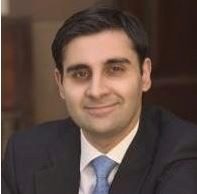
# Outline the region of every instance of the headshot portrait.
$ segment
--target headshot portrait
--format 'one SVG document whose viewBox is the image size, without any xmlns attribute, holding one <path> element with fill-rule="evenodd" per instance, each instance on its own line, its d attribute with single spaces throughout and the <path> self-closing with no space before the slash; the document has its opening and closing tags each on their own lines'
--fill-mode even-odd
<svg viewBox="0 0 197 194">
<path fill-rule="evenodd" d="M 106 6 L 96 5 L 75 12 L 67 18 L 57 27 L 56 32 L 51 41 L 51 54 L 54 59 L 51 76 L 53 76 L 59 98 L 62 103 L 62 108 L 67 111 L 67 117 L 32 125 L 26 130 L 19 131 L 11 135 L 8 142 L 2 164 L 2 194 L 197 194 L 197 127 L 195 123 L 195 115 L 188 121 L 191 102 L 185 100 L 188 109 L 178 105 L 179 97 L 173 95 L 173 91 L 179 93 L 176 84 L 180 86 L 173 76 L 164 80 L 158 78 L 155 83 L 155 74 L 161 75 L 173 75 L 174 69 L 164 64 L 160 66 L 154 65 L 160 60 L 154 49 L 157 48 L 149 38 L 150 29 L 146 30 L 141 18 L 126 10 L 113 6 Z M 166 108 L 165 104 L 173 104 L 170 98 L 177 102 L 175 109 Z M 175 113 L 181 109 L 185 113 L 185 118 Z M 53 112 L 52 100 L 46 111 Z M 181 92 L 188 95 L 192 94 L 184 91 L 182 86 Z M 168 87 L 164 90 L 162 85 L 167 83 Z M 170 33 L 165 35 L 170 42 Z M 182 81 L 186 81 L 188 77 L 181 77 Z M 164 56 L 170 53 L 165 49 Z M 160 51 L 165 47 L 157 47 Z M 163 63 L 168 60 L 164 57 Z M 184 88 L 190 88 L 186 84 Z M 195 79 L 191 79 L 195 83 Z"/>
</svg>

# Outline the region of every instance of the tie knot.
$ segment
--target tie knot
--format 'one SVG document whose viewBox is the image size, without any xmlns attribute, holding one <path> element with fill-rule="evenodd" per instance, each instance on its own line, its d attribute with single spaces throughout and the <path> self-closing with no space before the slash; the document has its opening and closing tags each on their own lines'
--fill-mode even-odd
<svg viewBox="0 0 197 194">
<path fill-rule="evenodd" d="M 99 178 L 106 178 L 110 175 L 109 174 L 114 167 L 115 167 L 116 164 L 117 163 L 106 156 L 102 155 L 103 156 L 100 156 L 96 158 L 92 161 L 92 165 L 94 169 L 95 173 L 98 179 Z"/>
</svg>

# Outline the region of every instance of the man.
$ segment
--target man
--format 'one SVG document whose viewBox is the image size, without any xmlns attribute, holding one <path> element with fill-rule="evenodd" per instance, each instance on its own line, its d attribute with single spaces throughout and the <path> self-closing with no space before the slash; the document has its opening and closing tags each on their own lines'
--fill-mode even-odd
<svg viewBox="0 0 197 194">
<path fill-rule="evenodd" d="M 146 35 L 140 23 L 135 17 L 115 9 L 105 8 L 90 8 L 74 15 L 66 21 L 58 31 L 52 46 L 53 56 L 56 62 L 55 77 L 61 96 L 65 101 L 70 117 L 66 120 L 47 123 L 12 137 L 9 143 L 3 169 L 3 193 L 20 194 L 127 194 L 197 194 L 197 131 L 196 127 L 177 118 L 173 115 L 159 108 L 142 106 L 142 94 L 151 88 L 151 61 L 148 55 L 148 43 Z"/>
</svg>

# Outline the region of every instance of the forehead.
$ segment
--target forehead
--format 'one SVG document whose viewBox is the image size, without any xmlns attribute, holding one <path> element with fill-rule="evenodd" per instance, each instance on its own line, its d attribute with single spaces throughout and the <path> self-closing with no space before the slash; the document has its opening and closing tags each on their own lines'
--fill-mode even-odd
<svg viewBox="0 0 197 194">
<path fill-rule="evenodd" d="M 132 41 L 123 30 L 107 30 L 101 32 L 89 35 L 81 36 L 75 38 L 69 42 L 69 43 L 63 51 L 63 62 L 65 66 L 65 64 L 86 62 L 90 61 L 93 62 L 97 62 L 101 60 L 104 60 L 110 57 L 128 57 L 132 55 L 136 54 Z"/>
</svg>

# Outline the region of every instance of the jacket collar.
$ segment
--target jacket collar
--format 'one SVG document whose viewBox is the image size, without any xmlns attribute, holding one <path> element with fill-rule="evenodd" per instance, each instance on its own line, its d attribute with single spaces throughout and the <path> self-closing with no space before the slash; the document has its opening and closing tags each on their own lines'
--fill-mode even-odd
<svg viewBox="0 0 197 194">
<path fill-rule="evenodd" d="M 125 156 L 122 162 L 112 183 L 110 194 L 117 194 L 122 193 L 127 194 L 134 193 L 136 194 L 141 193 L 140 191 L 147 175 L 151 167 L 155 155 L 158 136 L 158 130 L 156 125 L 157 121 L 152 118 L 153 114 L 149 112 L 149 109 L 144 108 L 141 115 L 139 128 L 137 133 L 133 141 L 129 147 Z"/>
</svg>

